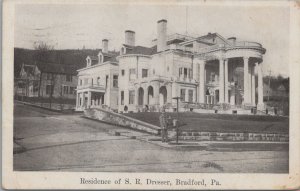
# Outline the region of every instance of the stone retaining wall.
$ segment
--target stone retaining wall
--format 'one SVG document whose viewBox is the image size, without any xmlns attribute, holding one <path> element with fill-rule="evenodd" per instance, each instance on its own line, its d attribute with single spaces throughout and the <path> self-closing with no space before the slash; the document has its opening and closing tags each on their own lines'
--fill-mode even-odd
<svg viewBox="0 0 300 191">
<path fill-rule="evenodd" d="M 255 141 L 278 142 L 289 142 L 289 135 L 282 133 L 283 134 L 277 133 L 240 133 L 218 132 L 210 132 L 188 131 L 180 131 L 179 140 L 184 141 Z M 160 133 L 160 127 L 129 117 L 103 109 L 99 108 L 92 108 L 84 110 L 85 117 L 117 125 L 123 126 L 157 135 L 161 134 Z M 175 140 L 176 136 L 175 129 L 169 130 L 169 137 Z"/>
<path fill-rule="evenodd" d="M 180 132 L 179 140 L 200 141 L 259 141 L 278 142 L 288 142 L 289 140 L 289 135 L 287 134 L 267 133 L 230 133 L 210 132 L 192 132 L 182 131 L 184 132 Z"/>
<path fill-rule="evenodd" d="M 99 108 L 90 108 L 84 110 L 84 115 L 85 117 L 105 122 L 130 128 L 146 132 L 157 135 L 160 133 L 160 128 L 151 124 L 135 119 L 116 113 Z"/>
</svg>

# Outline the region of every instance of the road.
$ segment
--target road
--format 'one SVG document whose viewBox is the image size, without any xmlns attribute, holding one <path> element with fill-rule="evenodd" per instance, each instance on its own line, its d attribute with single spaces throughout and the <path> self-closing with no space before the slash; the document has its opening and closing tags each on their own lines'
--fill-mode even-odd
<svg viewBox="0 0 300 191">
<path fill-rule="evenodd" d="M 175 148 L 167 148 L 151 143 L 139 140 L 126 136 L 114 136 L 113 131 L 133 133 L 130 130 L 119 127 L 98 122 L 81 117 L 81 114 L 62 114 L 16 103 L 14 107 L 14 136 L 15 144 L 25 149 L 23 151 L 17 152 L 13 156 L 14 170 L 21 171 L 79 171 L 120 172 L 185 172 L 216 173 L 220 172 L 229 173 L 288 173 L 288 151 L 283 150 L 279 151 L 248 151 L 238 152 L 230 151 L 222 152 L 197 149 L 188 150 Z M 140 136 L 150 136 L 146 134 L 139 133 Z"/>
</svg>

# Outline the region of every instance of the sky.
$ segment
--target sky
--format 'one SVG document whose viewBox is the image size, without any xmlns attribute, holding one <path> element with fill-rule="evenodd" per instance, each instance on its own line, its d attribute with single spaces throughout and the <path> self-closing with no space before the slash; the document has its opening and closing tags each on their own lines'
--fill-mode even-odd
<svg viewBox="0 0 300 191">
<path fill-rule="evenodd" d="M 151 46 L 151 41 L 156 38 L 157 25 L 157 21 L 161 19 L 167 19 L 168 23 L 167 28 L 169 34 L 179 33 L 186 34 L 196 37 L 216 32 L 226 38 L 235 37 L 239 40 L 252 41 L 261 43 L 267 51 L 263 58 L 263 69 L 264 75 L 268 75 L 270 70 L 273 75 L 278 75 L 289 76 L 289 67 L 287 67 L 289 60 L 289 8 L 281 6 L 252 7 L 240 6 L 205 6 L 195 5 L 191 6 L 183 5 L 170 6 L 162 5 L 135 5 L 117 4 L 107 5 L 101 4 L 69 5 L 26 4 L 28 5 L 16 5 L 15 14 L 15 47 L 33 49 L 35 43 L 44 42 L 52 46 L 56 49 L 80 49 L 84 47 L 87 49 L 96 49 L 101 48 L 101 41 L 105 38 L 109 40 L 109 50 L 119 50 L 122 43 L 124 43 L 124 30 L 132 30 L 136 32 L 136 45 Z"/>
</svg>

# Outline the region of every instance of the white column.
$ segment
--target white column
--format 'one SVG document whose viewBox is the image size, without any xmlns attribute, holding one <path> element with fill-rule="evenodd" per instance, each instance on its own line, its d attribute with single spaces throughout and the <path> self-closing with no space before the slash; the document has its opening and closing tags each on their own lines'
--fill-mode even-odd
<svg viewBox="0 0 300 191">
<path fill-rule="evenodd" d="M 224 103 L 224 60 L 220 59 L 219 62 L 219 103 Z"/>
<path fill-rule="evenodd" d="M 137 107 L 139 105 L 138 100 L 139 102 L 139 93 L 138 89 L 140 88 L 136 87 L 135 90 L 135 97 L 133 98 L 135 98 L 134 102 Z"/>
<path fill-rule="evenodd" d="M 235 88 L 231 88 L 231 89 L 230 93 L 231 91 L 230 100 L 230 105 L 234 106 L 235 104 Z"/>
<path fill-rule="evenodd" d="M 159 105 L 159 82 L 156 82 L 153 86 L 153 87 L 154 93 L 153 91 L 154 104 Z"/>
<path fill-rule="evenodd" d="M 177 85 L 174 81 L 172 84 L 172 98 L 177 97 L 178 96 L 177 91 Z M 176 100 L 174 99 L 172 99 L 172 103 L 175 104 L 176 104 Z"/>
<path fill-rule="evenodd" d="M 197 81 L 199 81 L 199 77 L 198 73 L 199 67 L 199 63 L 196 61 L 194 61 L 193 66 L 193 79 Z"/>
<path fill-rule="evenodd" d="M 193 101 L 194 103 L 197 102 L 196 95 L 197 88 L 196 87 L 193 91 Z"/>
<path fill-rule="evenodd" d="M 172 101 L 172 88 L 171 84 L 168 83 L 166 86 L 167 92 L 167 103 L 171 103 Z"/>
<path fill-rule="evenodd" d="M 259 110 L 264 109 L 263 96 L 263 80 L 262 69 L 261 62 L 259 65 L 257 62 L 258 81 L 258 102 L 257 106 Z"/>
<path fill-rule="evenodd" d="M 87 103 L 88 101 L 87 105 L 88 107 L 91 106 L 91 93 L 92 92 L 88 91 L 88 99 Z"/>
<path fill-rule="evenodd" d="M 252 66 L 252 71 L 251 69 L 252 76 L 251 74 L 252 80 L 251 78 L 252 82 L 251 81 L 252 86 L 251 90 L 252 94 L 251 96 L 252 98 L 252 104 L 254 107 L 256 103 L 255 100 L 255 66 Z"/>
<path fill-rule="evenodd" d="M 79 106 L 79 93 L 76 93 L 76 108 L 80 107 Z"/>
<path fill-rule="evenodd" d="M 199 103 L 205 103 L 205 62 L 201 62 L 203 63 L 200 63 L 200 73 L 198 93 L 199 99 L 199 101 L 198 99 Z"/>
<path fill-rule="evenodd" d="M 188 101 L 189 99 L 188 100 L 189 94 L 188 96 L 189 89 L 185 89 L 185 96 L 184 101 Z"/>
<path fill-rule="evenodd" d="M 144 101 L 143 99 L 144 105 L 148 105 L 148 87 L 145 87 L 144 90 L 144 99 L 143 97 Z"/>
<path fill-rule="evenodd" d="M 85 94 L 84 96 L 85 93 L 83 92 L 82 91 L 80 95 L 81 99 L 81 102 L 80 106 L 83 107 L 84 105 L 84 98 Z"/>
<path fill-rule="evenodd" d="M 225 95 L 225 103 L 228 103 L 228 98 L 229 100 L 228 96 L 229 98 L 228 91 L 228 59 L 225 59 L 224 66 L 225 72 L 224 70 L 224 74 L 225 82 L 224 80 L 225 89 L 224 87 Z"/>
<path fill-rule="evenodd" d="M 249 103 L 249 79 L 248 72 L 249 74 L 248 66 L 249 62 L 248 64 L 249 59 L 248 57 L 244 57 L 243 59 L 244 63 L 244 100 L 243 104 L 245 104 Z"/>
</svg>

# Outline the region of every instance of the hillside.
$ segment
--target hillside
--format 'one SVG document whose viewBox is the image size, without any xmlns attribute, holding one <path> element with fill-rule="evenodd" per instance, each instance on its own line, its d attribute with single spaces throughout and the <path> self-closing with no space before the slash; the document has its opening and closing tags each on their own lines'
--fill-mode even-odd
<svg viewBox="0 0 300 191">
<path fill-rule="evenodd" d="M 62 64 L 75 65 L 77 69 L 85 67 L 86 61 L 86 57 L 89 55 L 96 55 L 98 54 L 100 50 L 98 49 L 90 49 L 64 50 L 55 50 L 41 51 L 29 49 L 18 48 L 14 48 L 14 73 L 15 77 L 18 77 L 21 69 L 22 63 L 30 65 L 32 65 L 37 61 L 51 63 L 57 63 Z"/>
</svg>

